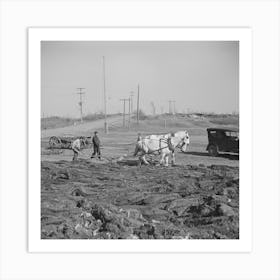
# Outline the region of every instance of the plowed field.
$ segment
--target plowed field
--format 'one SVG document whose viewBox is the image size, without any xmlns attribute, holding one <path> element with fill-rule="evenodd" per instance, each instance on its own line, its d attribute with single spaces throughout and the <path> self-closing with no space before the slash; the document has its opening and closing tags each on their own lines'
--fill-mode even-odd
<svg viewBox="0 0 280 280">
<path fill-rule="evenodd" d="M 164 239 L 177 238 L 200 239 L 236 239 L 239 235 L 239 185 L 238 168 L 213 165 L 208 167 L 191 165 L 171 167 L 147 166 L 127 166 L 116 163 L 96 164 L 85 160 L 81 160 L 76 163 L 66 161 L 42 163 L 41 221 L 42 231 L 42 238 L 117 239 L 121 238 L 144 239 Z"/>
</svg>

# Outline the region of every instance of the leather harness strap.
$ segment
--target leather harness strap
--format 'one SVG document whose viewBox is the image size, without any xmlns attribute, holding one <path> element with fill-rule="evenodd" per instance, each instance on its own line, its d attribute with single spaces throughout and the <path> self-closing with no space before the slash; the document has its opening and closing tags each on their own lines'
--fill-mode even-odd
<svg viewBox="0 0 280 280">
<path fill-rule="evenodd" d="M 168 138 L 167 141 L 168 147 L 170 151 L 174 152 L 175 148 L 173 146 L 171 142 L 171 138 Z"/>
</svg>

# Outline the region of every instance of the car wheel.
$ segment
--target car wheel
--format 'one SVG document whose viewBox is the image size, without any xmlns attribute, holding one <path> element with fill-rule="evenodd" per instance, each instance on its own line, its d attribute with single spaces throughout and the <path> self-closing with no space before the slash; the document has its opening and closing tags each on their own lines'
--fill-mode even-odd
<svg viewBox="0 0 280 280">
<path fill-rule="evenodd" d="M 214 157 L 218 156 L 218 150 L 217 146 L 213 145 L 210 145 L 208 149 L 208 152 L 210 156 L 216 156 Z"/>
</svg>

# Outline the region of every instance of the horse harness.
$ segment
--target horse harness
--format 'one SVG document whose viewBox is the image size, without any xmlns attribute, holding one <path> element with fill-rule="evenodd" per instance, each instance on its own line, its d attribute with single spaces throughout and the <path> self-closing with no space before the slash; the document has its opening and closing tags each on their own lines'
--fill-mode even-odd
<svg viewBox="0 0 280 280">
<path fill-rule="evenodd" d="M 178 147 L 182 148 L 184 143 L 180 144 L 182 143 L 181 142 L 183 141 L 185 137 L 181 139 L 179 143 L 174 147 L 171 142 L 171 138 L 169 136 L 166 141 L 166 138 L 160 138 L 159 143 L 159 149 L 153 152 L 158 152 L 160 155 L 160 151 L 165 148 L 168 147 L 169 150 L 173 152 L 176 150 L 174 149 Z M 162 147 L 162 143 L 167 144 L 167 146 Z M 179 145 L 181 144 L 181 146 Z"/>
</svg>

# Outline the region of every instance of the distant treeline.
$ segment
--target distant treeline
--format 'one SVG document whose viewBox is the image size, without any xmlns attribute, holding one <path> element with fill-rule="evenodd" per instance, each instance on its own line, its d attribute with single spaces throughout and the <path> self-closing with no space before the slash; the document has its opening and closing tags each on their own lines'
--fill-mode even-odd
<svg viewBox="0 0 280 280">
<path fill-rule="evenodd" d="M 189 114 L 181 113 L 177 113 L 173 115 L 174 114 L 164 113 L 166 114 L 157 115 L 151 116 L 153 115 L 146 116 L 145 114 L 141 114 L 140 116 L 140 120 L 147 120 L 164 118 L 167 119 L 172 118 L 175 116 L 177 118 L 184 119 L 184 118 L 196 120 L 200 121 L 207 120 L 214 124 L 221 125 L 228 125 L 239 126 L 239 114 L 235 113 L 236 114 L 227 114 L 207 113 L 187 113 Z"/>
<path fill-rule="evenodd" d="M 221 125 L 230 125 L 239 126 L 239 115 L 222 114 L 220 115 L 212 115 L 207 117 L 207 118 L 211 123 Z"/>
<path fill-rule="evenodd" d="M 223 125 L 230 125 L 239 126 L 239 115 L 238 113 L 230 114 L 226 114 L 208 113 L 192 113 L 190 114 L 177 114 L 180 115 L 182 117 L 195 117 L 199 118 L 206 119 L 212 123 L 214 124 Z"/>
</svg>

